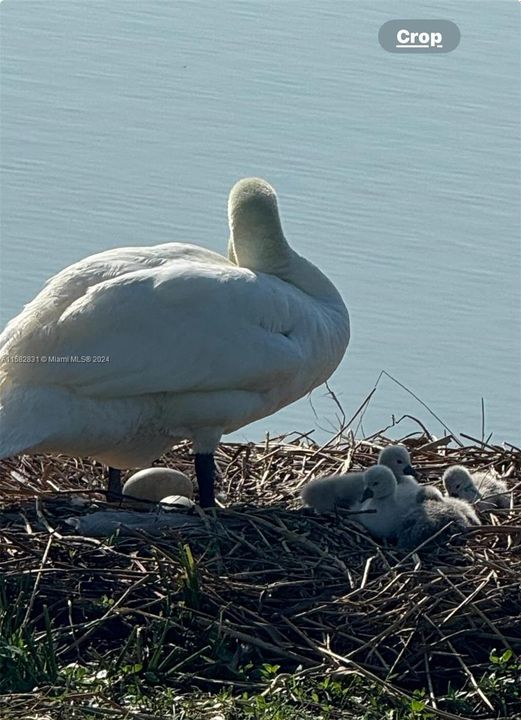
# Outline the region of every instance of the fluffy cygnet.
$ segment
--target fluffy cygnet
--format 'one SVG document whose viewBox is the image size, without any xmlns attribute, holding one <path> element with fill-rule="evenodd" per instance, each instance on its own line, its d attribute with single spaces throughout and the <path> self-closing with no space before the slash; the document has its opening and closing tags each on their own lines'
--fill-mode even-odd
<svg viewBox="0 0 521 720">
<path fill-rule="evenodd" d="M 444 530 L 436 538 L 436 542 L 444 542 L 453 535 L 466 531 L 469 527 L 481 524 L 473 508 L 464 501 L 452 498 L 445 498 L 441 501 L 434 499 L 428 499 L 409 510 L 402 519 L 397 532 L 398 546 L 404 549 L 411 550 L 423 543 L 439 531 Z"/>
<path fill-rule="evenodd" d="M 379 454 L 378 459 L 378 464 L 388 467 L 393 473 L 397 481 L 400 482 L 404 476 L 409 476 L 416 477 L 416 472 L 411 463 L 411 459 L 407 448 L 403 445 L 390 445 L 382 450 Z"/>
<path fill-rule="evenodd" d="M 429 500 L 433 500 L 439 502 L 443 502 L 444 498 L 441 492 L 435 487 L 431 485 L 420 485 L 416 497 L 416 501 L 420 503 Z"/>
<path fill-rule="evenodd" d="M 390 469 L 381 465 L 375 465 L 365 473 L 366 489 L 363 493 L 361 510 L 374 510 L 374 513 L 360 514 L 356 519 L 377 538 L 397 539 L 399 547 L 413 549 L 447 525 L 447 532 L 440 534 L 444 539 L 457 532 L 461 532 L 474 525 L 479 525 L 480 521 L 471 506 L 463 500 L 448 498 L 439 499 L 440 492 L 429 486 L 420 489 L 420 494 L 428 489 L 427 497 L 420 499 L 412 494 L 408 496 L 409 502 L 397 499 L 397 481 Z"/>
<path fill-rule="evenodd" d="M 392 445 L 383 449 L 378 456 L 378 463 L 389 468 L 393 473 L 397 481 L 396 496 L 396 502 L 400 505 L 404 503 L 407 504 L 411 502 L 422 502 L 427 499 L 441 500 L 443 496 L 437 489 L 431 486 L 421 486 L 416 479 L 417 474 L 412 465 L 410 456 L 407 448 L 403 445 Z"/>
<path fill-rule="evenodd" d="M 152 509 L 150 503 L 156 503 L 169 496 L 176 495 L 191 499 L 194 492 L 192 483 L 186 475 L 179 471 L 163 467 L 151 467 L 139 471 L 132 475 L 125 483 L 123 487 L 123 496 L 128 496 L 129 500 L 134 506 L 144 509 Z M 139 502 L 140 499 L 149 502 Z"/>
<path fill-rule="evenodd" d="M 365 472 L 365 478 L 366 488 L 362 497 L 363 502 L 360 510 L 372 510 L 376 512 L 357 515 L 357 521 L 369 530 L 372 535 L 379 538 L 389 538 L 393 537 L 404 515 L 408 509 L 408 505 L 402 502 L 398 502 L 396 497 L 397 481 L 392 471 L 384 465 L 375 465 Z"/>
<path fill-rule="evenodd" d="M 492 471 L 483 471 L 472 474 L 463 466 L 456 465 L 446 469 L 442 478 L 446 491 L 451 497 L 463 499 L 476 505 L 479 510 L 489 510 L 495 508 L 510 508 L 510 495 L 506 483 L 502 480 Z"/>
<path fill-rule="evenodd" d="M 365 472 L 354 472 L 346 474 L 316 478 L 305 485 L 301 492 L 301 498 L 304 504 L 313 508 L 319 513 L 332 512 L 338 507 L 354 509 L 358 507 L 365 488 Z"/>
</svg>

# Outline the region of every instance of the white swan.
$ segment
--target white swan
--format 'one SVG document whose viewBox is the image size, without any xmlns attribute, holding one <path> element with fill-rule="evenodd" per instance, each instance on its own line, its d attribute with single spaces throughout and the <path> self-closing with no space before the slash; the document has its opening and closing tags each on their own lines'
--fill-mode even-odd
<svg viewBox="0 0 521 720">
<path fill-rule="evenodd" d="M 343 357 L 349 340 L 349 313 L 334 285 L 315 266 L 291 249 L 282 232 L 274 189 L 263 180 L 253 178 L 240 180 L 231 190 L 228 207 L 230 230 L 229 259 L 203 248 L 179 243 L 111 250 L 85 259 L 58 273 L 8 326 L 0 337 L 0 458 L 19 453 L 52 452 L 93 457 L 114 468 L 139 467 L 148 465 L 181 438 L 192 438 L 201 506 L 214 505 L 214 452 L 221 436 L 288 405 L 328 379 Z M 39 362 L 19 362 L 15 358 L 37 358 Z"/>
<path fill-rule="evenodd" d="M 446 469 L 442 477 L 442 481 L 449 496 L 462 499 L 474 504 L 481 510 L 490 510 L 494 508 L 506 508 L 510 507 L 511 494 L 508 490 L 507 484 L 493 471 L 477 471 L 471 474 L 465 466 L 455 465 Z"/>
<path fill-rule="evenodd" d="M 353 472 L 351 473 L 315 478 L 305 485 L 301 492 L 301 498 L 304 504 L 315 509 L 318 513 L 333 512 L 339 507 L 357 509 L 365 488 L 365 472 Z"/>
<path fill-rule="evenodd" d="M 157 466 L 140 470 L 132 475 L 123 486 L 122 493 L 124 500 L 127 496 L 131 505 L 146 509 L 151 509 L 150 503 L 156 503 L 169 496 L 182 496 L 188 499 L 192 499 L 194 492 L 192 481 L 182 472 L 169 468 Z M 139 502 L 141 499 L 148 502 Z"/>
</svg>

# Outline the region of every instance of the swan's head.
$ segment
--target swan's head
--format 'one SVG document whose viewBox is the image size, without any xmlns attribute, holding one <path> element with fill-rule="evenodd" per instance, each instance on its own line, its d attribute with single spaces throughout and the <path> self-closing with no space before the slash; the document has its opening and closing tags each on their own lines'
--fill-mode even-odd
<svg viewBox="0 0 521 720">
<path fill-rule="evenodd" d="M 243 178 L 236 183 L 230 191 L 228 203 L 228 215 L 230 226 L 235 225 L 246 219 L 250 222 L 255 218 L 259 223 L 268 219 L 274 220 L 279 218 L 276 192 L 270 184 L 261 178 Z"/>
<path fill-rule="evenodd" d="M 378 463 L 390 469 L 398 481 L 402 475 L 411 475 L 416 478 L 417 474 L 411 464 L 411 459 L 407 448 L 403 445 L 393 445 L 385 448 L 380 452 L 378 459 Z"/>
<path fill-rule="evenodd" d="M 383 465 L 375 465 L 365 472 L 365 476 L 366 488 L 362 496 L 362 501 L 373 497 L 380 500 L 392 497 L 396 491 L 397 484 L 395 476 L 389 468 Z"/>
<path fill-rule="evenodd" d="M 244 178 L 237 182 L 230 191 L 228 206 L 228 216 L 231 236 L 229 254 L 234 254 L 233 260 L 240 266 L 259 271 L 274 272 L 272 265 L 276 267 L 284 258 L 289 248 L 285 240 L 281 226 L 275 190 L 264 180 L 257 178 Z"/>
<path fill-rule="evenodd" d="M 445 489 L 450 496 L 467 500 L 472 502 L 480 498 L 480 494 L 474 483 L 471 473 L 463 466 L 456 465 L 446 469 L 442 478 Z"/>
</svg>

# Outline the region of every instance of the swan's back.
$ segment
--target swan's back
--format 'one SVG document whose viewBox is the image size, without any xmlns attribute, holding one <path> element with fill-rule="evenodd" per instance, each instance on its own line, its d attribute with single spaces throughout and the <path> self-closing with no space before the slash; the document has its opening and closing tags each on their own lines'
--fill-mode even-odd
<svg viewBox="0 0 521 720">
<path fill-rule="evenodd" d="M 38 333 L 49 334 L 60 319 L 75 303 L 88 295 L 95 287 L 112 280 L 117 279 L 131 283 L 133 276 L 141 271 L 153 271 L 175 260 L 200 265 L 231 267 L 231 263 L 217 253 L 192 245 L 177 243 L 167 243 L 149 247 L 123 247 L 102 252 L 88 257 L 69 266 L 48 280 L 44 287 L 32 301 L 14 318 L 9 322 L 0 336 L 0 362 L 3 355 L 25 355 L 27 348 L 31 349 L 31 342 Z"/>
</svg>

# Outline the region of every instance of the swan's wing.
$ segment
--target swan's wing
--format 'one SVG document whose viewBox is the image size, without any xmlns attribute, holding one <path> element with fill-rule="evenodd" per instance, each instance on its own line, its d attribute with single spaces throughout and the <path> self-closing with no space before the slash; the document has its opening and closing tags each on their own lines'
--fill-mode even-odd
<svg viewBox="0 0 521 720">
<path fill-rule="evenodd" d="M 294 378 L 305 363 L 307 336 L 320 334 L 321 316 L 316 303 L 298 290 L 278 279 L 220 263 L 208 265 L 177 257 L 159 267 L 135 270 L 98 283 L 72 302 L 58 317 L 28 333 L 21 333 L 9 352 L 41 360 L 8 366 L 8 376 L 23 382 L 64 386 L 86 395 L 113 397 L 165 392 L 179 393 L 228 389 L 268 390 Z M 315 380 L 311 369 L 310 385 Z"/>
</svg>

